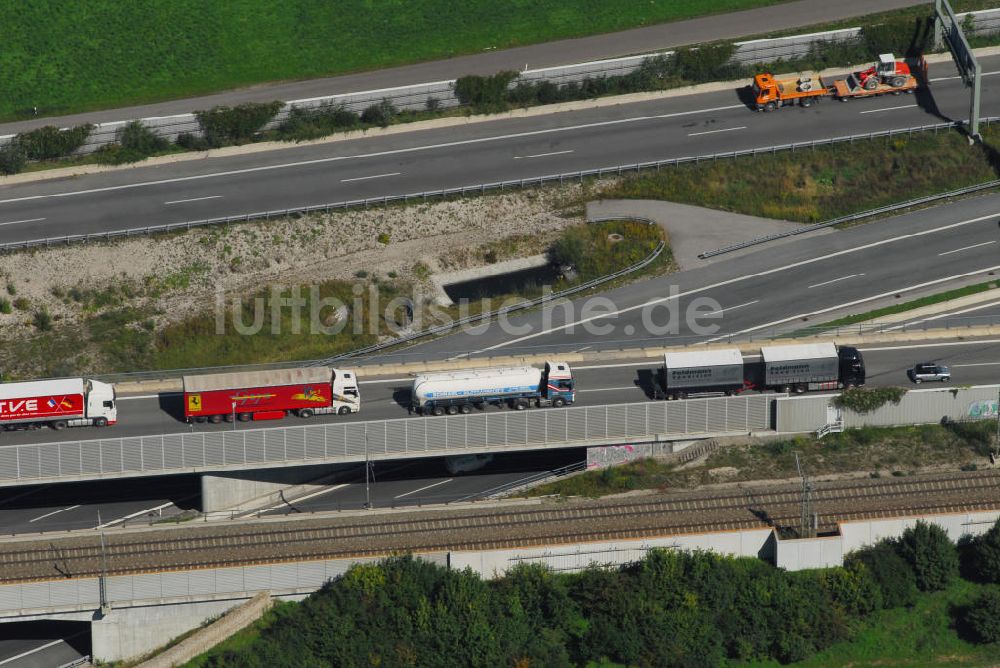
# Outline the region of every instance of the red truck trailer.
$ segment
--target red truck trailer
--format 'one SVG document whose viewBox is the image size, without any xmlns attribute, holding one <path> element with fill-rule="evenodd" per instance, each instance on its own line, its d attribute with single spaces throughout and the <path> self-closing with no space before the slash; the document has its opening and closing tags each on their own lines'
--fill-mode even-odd
<svg viewBox="0 0 1000 668">
<path fill-rule="evenodd" d="M 70 426 L 103 426 L 115 424 L 117 420 L 116 395 L 112 385 L 98 381 L 74 378 L 8 383 L 0 384 L 0 430 L 28 429 L 49 426 L 57 430 Z"/>
<path fill-rule="evenodd" d="M 183 403 L 186 422 L 211 422 L 280 419 L 290 412 L 305 418 L 317 414 L 344 414 L 360 411 L 360 395 L 356 376 L 353 372 L 325 367 L 308 367 L 292 369 L 183 376 Z"/>
</svg>

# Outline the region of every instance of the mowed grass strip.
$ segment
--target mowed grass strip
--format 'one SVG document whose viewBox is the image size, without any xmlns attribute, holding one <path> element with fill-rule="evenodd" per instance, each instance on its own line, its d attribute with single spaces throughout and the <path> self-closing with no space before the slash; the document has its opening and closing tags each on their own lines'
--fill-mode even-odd
<svg viewBox="0 0 1000 668">
<path fill-rule="evenodd" d="M 1000 139 L 1000 131 L 994 126 L 982 129 L 986 146 L 969 146 L 966 137 L 957 131 L 916 134 L 909 136 L 870 140 L 764 155 L 692 163 L 629 177 L 601 190 L 598 196 L 609 199 L 660 199 L 763 217 L 806 223 L 814 223 L 996 179 L 993 150 L 988 143 Z M 777 126 L 781 124 L 781 114 L 798 111 L 790 108 L 768 118 Z"/>
<path fill-rule="evenodd" d="M 273 80 L 318 77 L 612 31 L 705 15 L 777 4 L 783 0 L 573 0 L 423 0 L 414 3 L 401 0 L 288 0 L 277 3 L 266 0 L 229 0 L 220 3 L 197 0 L 153 0 L 149 2 L 28 0 L 0 4 L 0 25 L 4 26 L 4 45 L 0 52 L 0 69 L 4 74 L 0 88 L 0 119 L 22 115 L 36 105 L 44 115 L 126 105 L 192 95 Z"/>
</svg>

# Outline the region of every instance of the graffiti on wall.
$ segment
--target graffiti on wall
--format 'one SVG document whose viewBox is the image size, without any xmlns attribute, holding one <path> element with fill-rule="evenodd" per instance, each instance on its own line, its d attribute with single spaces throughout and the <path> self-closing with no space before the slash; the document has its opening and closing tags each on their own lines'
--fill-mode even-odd
<svg viewBox="0 0 1000 668">
<path fill-rule="evenodd" d="M 997 400 L 981 400 L 970 403 L 967 412 L 967 417 L 974 419 L 996 418 L 1000 409 L 1000 405 Z"/>
</svg>

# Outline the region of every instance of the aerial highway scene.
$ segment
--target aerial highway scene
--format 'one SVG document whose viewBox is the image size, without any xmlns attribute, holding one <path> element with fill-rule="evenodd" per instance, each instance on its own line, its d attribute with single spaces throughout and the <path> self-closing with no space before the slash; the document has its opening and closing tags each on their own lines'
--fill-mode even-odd
<svg viewBox="0 0 1000 668">
<path fill-rule="evenodd" d="M 0 10 L 7 38 L 0 54 L 0 535 L 0 668 L 340 666 L 993 666 L 1000 656 L 1000 158 L 1000 5 L 992 0 L 618 0 L 323 2 L 89 2 L 31 2 Z"/>
</svg>

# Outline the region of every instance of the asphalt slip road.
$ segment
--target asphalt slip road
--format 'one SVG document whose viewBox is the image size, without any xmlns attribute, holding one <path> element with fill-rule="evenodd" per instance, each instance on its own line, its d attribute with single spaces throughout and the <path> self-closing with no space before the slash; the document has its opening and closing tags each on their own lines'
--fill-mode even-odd
<svg viewBox="0 0 1000 668">
<path fill-rule="evenodd" d="M 934 65 L 931 91 L 844 103 L 828 102 L 807 109 L 789 108 L 768 115 L 750 111 L 740 90 L 668 98 L 649 102 L 374 137 L 104 173 L 70 180 L 57 180 L 0 187 L 0 243 L 72 234 L 93 233 L 373 197 L 406 194 L 612 166 L 762 147 L 962 119 L 967 116 L 967 95 L 951 64 Z M 1000 101 L 1000 92 L 991 76 L 1000 58 L 986 58 L 982 108 L 987 112 Z"/>
<path fill-rule="evenodd" d="M 56 118 L 40 118 L 0 125 L 0 135 L 19 132 L 47 124 L 57 124 L 63 127 L 85 123 L 96 123 L 185 113 L 218 105 L 233 105 L 250 101 L 294 100 L 452 79 L 469 74 L 491 74 L 506 70 L 534 69 L 658 51 L 678 46 L 766 33 L 923 4 L 925 0 L 848 0 L 799 0 L 761 8 L 655 25 L 618 32 L 520 47 L 367 72 L 301 81 L 266 84 L 189 99 L 172 100 L 154 104 L 92 112 Z"/>
</svg>

